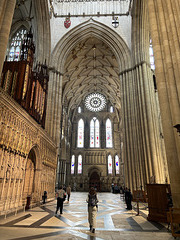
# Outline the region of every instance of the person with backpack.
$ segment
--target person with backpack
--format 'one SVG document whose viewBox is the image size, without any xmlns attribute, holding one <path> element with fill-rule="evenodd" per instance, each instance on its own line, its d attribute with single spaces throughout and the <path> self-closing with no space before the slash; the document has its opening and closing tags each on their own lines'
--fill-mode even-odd
<svg viewBox="0 0 180 240">
<path fill-rule="evenodd" d="M 88 219 L 90 227 L 90 231 L 93 233 L 95 233 L 96 223 L 96 218 L 98 207 L 97 203 L 98 203 L 97 193 L 96 192 L 94 188 L 92 186 L 89 192 L 87 200 L 88 206 Z"/>
<path fill-rule="evenodd" d="M 60 214 L 62 214 L 63 208 L 63 202 L 65 201 L 66 195 L 65 191 L 63 189 L 61 185 L 60 190 L 57 194 L 57 204 L 56 215 L 60 207 Z"/>
</svg>

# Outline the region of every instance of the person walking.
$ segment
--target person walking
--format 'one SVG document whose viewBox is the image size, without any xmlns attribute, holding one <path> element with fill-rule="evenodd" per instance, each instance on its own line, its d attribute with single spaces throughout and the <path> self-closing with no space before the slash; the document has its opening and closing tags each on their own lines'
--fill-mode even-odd
<svg viewBox="0 0 180 240">
<path fill-rule="evenodd" d="M 88 219 L 91 233 L 95 233 L 96 223 L 96 218 L 98 207 L 97 203 L 98 203 L 97 193 L 96 192 L 94 188 L 92 186 L 89 192 L 87 200 L 88 206 Z"/>
<path fill-rule="evenodd" d="M 65 199 L 66 194 L 62 187 L 60 187 L 60 192 L 59 190 L 57 200 L 57 204 L 56 215 L 60 207 L 60 214 L 62 214 L 63 208 L 63 203 Z"/>
<path fill-rule="evenodd" d="M 71 193 L 71 188 L 69 184 L 66 190 L 68 197 L 67 201 L 69 202 L 70 197 Z"/>
</svg>

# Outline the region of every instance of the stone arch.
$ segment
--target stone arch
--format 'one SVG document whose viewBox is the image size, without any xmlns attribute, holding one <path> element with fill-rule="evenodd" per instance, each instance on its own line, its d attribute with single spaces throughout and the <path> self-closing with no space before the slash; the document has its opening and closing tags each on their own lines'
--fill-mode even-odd
<svg viewBox="0 0 180 240">
<path fill-rule="evenodd" d="M 46 123 L 46 130 L 50 135 L 58 144 L 60 140 L 58 135 L 60 127 L 60 121 L 56 120 L 61 118 L 62 104 L 62 87 L 59 88 L 58 95 L 53 93 L 54 86 L 58 86 L 59 82 L 63 82 L 63 73 L 65 72 L 64 67 L 67 58 L 72 49 L 76 46 L 82 41 L 91 37 L 94 37 L 104 42 L 110 49 L 113 53 L 117 61 L 119 68 L 119 72 L 131 68 L 131 63 L 130 50 L 125 42 L 120 35 L 119 35 L 113 30 L 104 24 L 98 22 L 92 19 L 90 19 L 74 28 L 62 37 L 53 50 L 51 55 L 51 59 L 50 64 L 52 71 L 50 74 L 47 106 Z"/>
<path fill-rule="evenodd" d="M 101 183 L 100 179 L 101 177 L 101 170 L 97 167 L 91 167 L 88 172 L 89 180 L 89 188 L 94 187 L 97 191 L 101 191 Z"/>
<path fill-rule="evenodd" d="M 75 27 L 65 35 L 62 38 L 57 44 L 52 53 L 51 58 L 51 65 L 57 70 L 63 73 L 63 69 L 66 58 L 70 51 L 80 42 L 85 39 L 89 37 L 94 36 L 106 43 L 111 49 L 114 53 L 116 57 L 120 67 L 121 71 L 125 70 L 131 66 L 130 51 L 130 50 L 125 42 L 120 35 L 104 24 L 100 23 L 99 22 L 92 19 L 89 20 Z"/>
<path fill-rule="evenodd" d="M 29 151 L 29 153 L 26 160 L 25 169 L 24 185 L 23 190 L 23 201 L 26 201 L 27 197 L 29 199 L 26 204 L 27 209 L 28 207 L 28 201 L 35 201 L 39 200 L 39 193 L 40 175 L 40 171 L 42 167 L 42 164 L 39 152 L 39 147 L 36 145 L 34 145 Z"/>
</svg>

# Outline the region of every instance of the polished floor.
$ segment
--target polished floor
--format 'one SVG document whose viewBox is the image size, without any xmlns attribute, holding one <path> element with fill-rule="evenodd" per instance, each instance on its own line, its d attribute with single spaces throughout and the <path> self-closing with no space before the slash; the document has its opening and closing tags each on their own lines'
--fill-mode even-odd
<svg viewBox="0 0 180 240">
<path fill-rule="evenodd" d="M 55 214 L 56 206 L 56 201 L 50 202 L 25 212 L 22 212 L 16 215 L 0 220 L 0 240 L 32 240 L 36 239 L 43 240 L 51 240 L 55 239 L 70 240 L 80 239 L 97 240 L 169 240 L 174 239 L 168 231 L 167 233 L 167 227 L 168 226 L 147 221 L 147 216 L 148 212 L 143 204 L 140 205 L 140 213 L 137 217 L 136 206 L 133 202 L 134 209 L 130 211 L 127 210 L 125 205 L 119 194 L 105 193 L 98 193 L 99 203 L 97 218 L 97 226 L 96 231 L 94 234 L 90 232 L 87 217 L 87 202 L 86 204 L 87 193 L 72 192 L 70 202 L 65 202 L 62 216 Z"/>
</svg>

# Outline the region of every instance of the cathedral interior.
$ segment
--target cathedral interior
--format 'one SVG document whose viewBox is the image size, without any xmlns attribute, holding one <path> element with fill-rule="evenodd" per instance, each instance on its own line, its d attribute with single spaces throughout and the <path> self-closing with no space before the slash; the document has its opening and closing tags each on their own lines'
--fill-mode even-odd
<svg viewBox="0 0 180 240">
<path fill-rule="evenodd" d="M 162 186 L 159 191 L 159 196 L 163 186 L 167 186 L 172 196 L 173 207 L 180 210 L 180 54 L 180 19 L 179 15 L 180 5 L 180 0 L 43 0 L 0 0 L 0 7 L 0 169 L 0 216 L 19 211 L 25 208 L 37 206 L 41 201 L 45 190 L 48 202 L 55 199 L 55 191 L 64 185 L 71 185 L 73 192 L 88 192 L 90 187 L 95 187 L 100 194 L 111 192 L 112 184 L 120 188 L 129 187 L 132 193 L 140 190 L 146 194 L 149 186 Z"/>
</svg>

